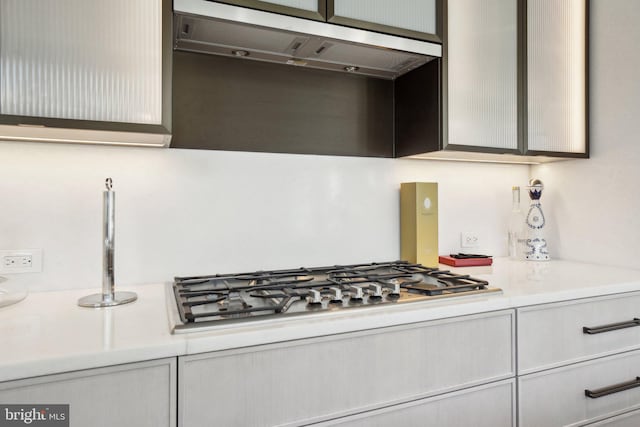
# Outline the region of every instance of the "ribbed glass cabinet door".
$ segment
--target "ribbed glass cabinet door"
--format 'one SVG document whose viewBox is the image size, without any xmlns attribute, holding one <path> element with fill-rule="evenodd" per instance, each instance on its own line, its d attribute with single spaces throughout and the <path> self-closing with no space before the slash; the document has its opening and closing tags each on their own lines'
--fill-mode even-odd
<svg viewBox="0 0 640 427">
<path fill-rule="evenodd" d="M 222 0 L 221 3 L 227 3 L 282 14 L 323 21 L 325 20 L 326 0 Z"/>
<path fill-rule="evenodd" d="M 527 144 L 530 151 L 586 153 L 586 0 L 537 0 L 527 2 L 527 99 L 528 119 Z"/>
<path fill-rule="evenodd" d="M 162 0 L 59 0 L 53 1 L 31 0 L 0 0 L 0 114 L 5 115 L 160 125 L 162 122 Z"/>
<path fill-rule="evenodd" d="M 437 23 L 437 0 L 327 0 L 328 20 L 334 23 L 416 38 L 434 41 L 439 41 Z"/>
<path fill-rule="evenodd" d="M 518 146 L 517 41 L 517 0 L 448 0 L 448 85 L 448 106 L 447 110 L 448 128 L 447 144 L 497 149 L 499 151 L 517 150 Z"/>
</svg>

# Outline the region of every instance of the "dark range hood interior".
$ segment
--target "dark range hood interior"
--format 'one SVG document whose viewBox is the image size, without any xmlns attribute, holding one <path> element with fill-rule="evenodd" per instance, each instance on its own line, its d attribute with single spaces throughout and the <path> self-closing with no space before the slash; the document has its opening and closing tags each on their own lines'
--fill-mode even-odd
<svg viewBox="0 0 640 427">
<path fill-rule="evenodd" d="M 173 135 L 171 148 L 378 157 L 393 157 L 418 153 L 424 145 L 437 145 L 440 137 L 440 102 L 441 61 L 439 44 L 434 56 L 394 48 L 371 45 L 319 34 L 332 25 L 304 22 L 304 26 L 319 25 L 315 34 L 287 30 L 176 11 L 174 17 L 173 94 Z M 209 2 L 195 2 L 207 11 L 211 8 L 243 9 Z M 335 34 L 357 35 L 366 40 L 370 32 L 349 29 L 343 34 L 340 29 Z M 403 38 L 385 36 L 393 46 L 405 46 Z M 421 50 L 427 43 L 407 40 L 405 44 Z M 427 46 L 423 51 L 431 52 L 434 46 Z"/>
</svg>

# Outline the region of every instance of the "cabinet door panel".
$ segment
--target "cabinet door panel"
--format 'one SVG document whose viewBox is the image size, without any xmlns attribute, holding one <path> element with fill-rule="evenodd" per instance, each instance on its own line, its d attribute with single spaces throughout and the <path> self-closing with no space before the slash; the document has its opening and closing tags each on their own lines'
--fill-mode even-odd
<svg viewBox="0 0 640 427">
<path fill-rule="evenodd" d="M 585 153 L 587 137 L 586 106 L 587 87 L 586 78 L 586 20 L 587 6 L 585 0 L 538 0 L 527 2 L 527 111 L 528 128 L 527 143 L 529 151 L 579 153 Z"/>
<path fill-rule="evenodd" d="M 503 382 L 493 383 L 487 386 L 474 387 L 463 391 L 450 393 L 432 398 L 420 400 L 353 416 L 318 424 L 318 426 L 324 426 L 337 425 L 347 427 L 395 427 L 454 426 L 493 427 L 506 427 L 515 426 L 515 383 L 513 379 Z"/>
<path fill-rule="evenodd" d="M 514 151 L 518 149 L 517 106 L 517 0 L 448 0 L 447 64 L 448 118 L 448 144 L 500 149 Z"/>
<path fill-rule="evenodd" d="M 147 427 L 175 426 L 176 412 L 176 358 L 102 368 L 0 383 L 0 403 L 5 404 L 69 404 L 69 418 L 71 427 L 103 427 L 124 426 Z"/>
<path fill-rule="evenodd" d="M 251 426 L 296 425 L 320 421 L 417 399 L 495 380 L 505 379 L 513 375 L 512 311 L 488 314 L 350 334 L 209 354 L 181 357 L 179 361 L 180 392 L 178 409 L 182 427 L 192 427 L 204 425 L 236 425 Z"/>
<path fill-rule="evenodd" d="M 438 42 L 440 41 L 437 15 L 440 11 L 437 0 L 402 0 L 398 1 L 388 0 L 327 0 L 327 13 L 329 22 L 409 37 Z"/>
</svg>

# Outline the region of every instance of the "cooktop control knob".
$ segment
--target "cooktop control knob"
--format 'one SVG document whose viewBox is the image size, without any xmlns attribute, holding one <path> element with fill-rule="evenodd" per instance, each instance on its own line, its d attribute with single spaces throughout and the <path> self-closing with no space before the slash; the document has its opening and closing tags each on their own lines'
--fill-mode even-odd
<svg viewBox="0 0 640 427">
<path fill-rule="evenodd" d="M 331 303 L 338 303 L 342 302 L 342 298 L 343 298 L 341 289 L 337 287 L 332 287 L 330 288 L 331 294 Z"/>
<path fill-rule="evenodd" d="M 369 289 L 370 297 L 375 298 L 382 298 L 382 285 L 376 283 L 372 283 L 371 285 L 370 283 Z"/>
<path fill-rule="evenodd" d="M 399 298 L 400 294 L 400 290 L 401 288 L 400 283 L 395 279 L 393 279 L 384 283 L 387 285 L 388 291 L 388 298 L 396 299 Z"/>
<path fill-rule="evenodd" d="M 308 299 L 308 303 L 311 304 L 321 304 L 322 302 L 322 297 L 320 291 L 314 289 L 310 289 L 309 292 Z"/>
<path fill-rule="evenodd" d="M 391 281 L 387 282 L 385 283 L 392 286 L 390 288 L 390 293 L 399 295 L 400 293 L 400 284 L 397 280 L 393 279 Z"/>
<path fill-rule="evenodd" d="M 362 287 L 356 286 L 352 286 L 350 287 L 351 293 L 351 299 L 354 300 L 362 300 L 364 296 Z"/>
</svg>

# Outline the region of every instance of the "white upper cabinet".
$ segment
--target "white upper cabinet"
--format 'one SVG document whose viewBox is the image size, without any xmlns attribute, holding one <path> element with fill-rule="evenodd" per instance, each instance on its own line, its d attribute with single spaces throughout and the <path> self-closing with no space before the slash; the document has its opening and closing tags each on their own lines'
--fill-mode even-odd
<svg viewBox="0 0 640 427">
<path fill-rule="evenodd" d="M 48 127 L 167 134 L 170 120 L 170 47 L 168 56 L 162 30 L 170 29 L 170 10 L 163 9 L 163 0 L 111 0 L 107 2 L 96 0 L 1 0 L 0 5 L 0 125 L 32 125 Z"/>
<path fill-rule="evenodd" d="M 527 163 L 539 163 L 567 158 L 588 158 L 587 24 L 588 12 L 586 0 L 447 0 L 445 11 L 442 98 L 442 135 L 437 144 L 425 138 L 422 146 L 410 153 L 413 157 Z"/>
<path fill-rule="evenodd" d="M 587 93 L 586 70 L 586 20 L 587 6 L 585 0 L 538 0 L 527 2 L 527 129 L 527 147 L 529 151 L 572 153 L 586 153 L 587 145 L 587 125 L 586 102 Z"/>
<path fill-rule="evenodd" d="M 324 21 L 341 25 L 422 40 L 441 42 L 441 23 L 439 18 L 444 0 L 311 0 L 221 0 L 216 3 L 227 3 L 287 15 Z"/>
<path fill-rule="evenodd" d="M 518 146 L 517 110 L 518 105 L 517 86 L 518 79 L 517 58 L 517 0 L 448 0 L 448 18 L 449 22 L 447 47 L 448 71 L 447 87 L 448 95 L 448 144 L 478 147 L 486 147 L 516 151 Z"/>
<path fill-rule="evenodd" d="M 161 4 L 155 0 L 112 0 L 108 2 L 73 0 L 48 1 L 30 0 L 3 0 L 0 4 L 0 107 L 2 114 L 87 120 L 160 124 L 162 117 L 162 87 Z"/>
</svg>

